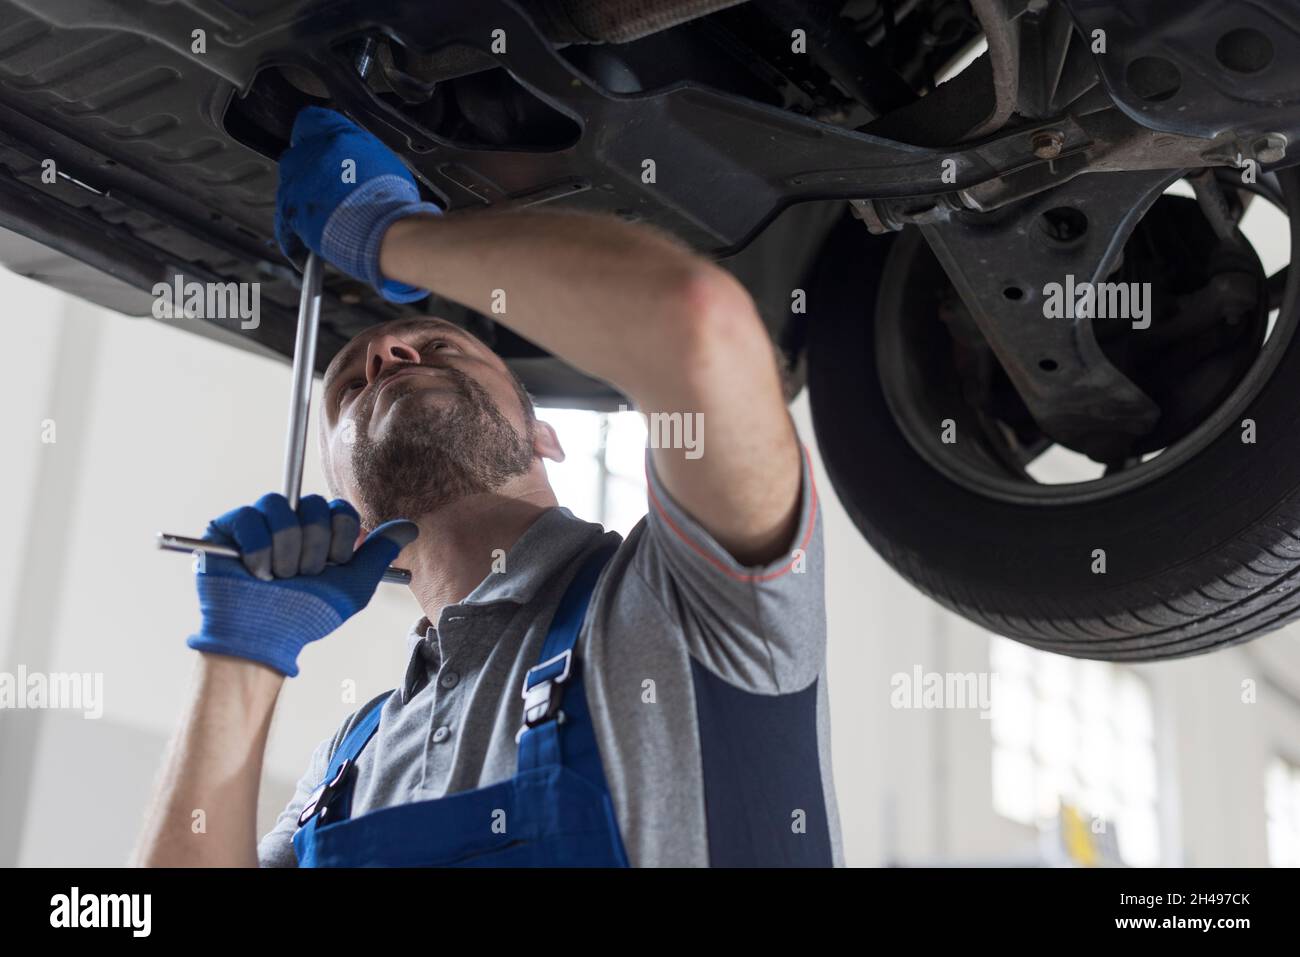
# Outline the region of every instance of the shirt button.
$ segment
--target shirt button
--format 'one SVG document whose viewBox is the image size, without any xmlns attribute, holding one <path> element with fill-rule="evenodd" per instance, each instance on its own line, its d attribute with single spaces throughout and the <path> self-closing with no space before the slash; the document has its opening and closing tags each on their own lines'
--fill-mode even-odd
<svg viewBox="0 0 1300 957">
<path fill-rule="evenodd" d="M 445 726 L 441 726 L 434 732 L 433 739 L 434 743 L 440 743 L 445 740 L 446 740 L 450 733 L 449 729 Z"/>
<path fill-rule="evenodd" d="M 449 689 L 454 687 L 459 682 L 460 676 L 455 670 L 446 670 L 440 675 L 439 682 L 442 687 Z"/>
</svg>

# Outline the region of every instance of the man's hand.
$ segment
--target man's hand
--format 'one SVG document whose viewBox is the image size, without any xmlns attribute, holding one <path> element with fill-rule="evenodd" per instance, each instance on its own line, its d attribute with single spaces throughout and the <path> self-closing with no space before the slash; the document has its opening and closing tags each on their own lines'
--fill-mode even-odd
<svg viewBox="0 0 1300 957">
<path fill-rule="evenodd" d="M 240 548 L 241 560 L 204 553 L 196 579 L 203 616 L 202 628 L 187 644 L 207 653 L 198 657 L 195 694 L 168 751 L 133 861 L 148 866 L 256 866 L 256 808 L 262 761 L 274 708 L 284 676 L 297 674 L 297 656 L 303 646 L 329 633 L 367 604 L 388 565 L 419 532 L 413 523 L 401 520 L 380 525 L 354 553 L 361 523 L 353 507 L 340 499 L 328 504 L 321 496 L 304 496 L 295 513 L 282 495 L 270 494 L 253 505 L 229 512 L 210 523 L 205 539 Z M 207 826 L 199 832 L 192 827 L 195 809 L 204 810 Z"/>
<path fill-rule="evenodd" d="M 303 244 L 343 271 L 374 286 L 387 300 L 408 303 L 428 296 L 427 289 L 384 279 L 377 262 L 382 235 L 394 221 L 417 214 L 440 214 L 438 205 L 421 201 L 415 180 L 397 156 L 375 137 L 335 111 L 310 106 L 298 113 L 291 135 L 291 145 L 279 160 L 280 181 L 277 195 L 276 236 L 285 255 L 294 261 L 301 255 Z"/>
<path fill-rule="evenodd" d="M 319 495 L 302 497 L 296 513 L 281 494 L 267 494 L 253 506 L 238 507 L 211 522 L 204 540 L 238 547 L 243 561 L 204 554 L 196 579 L 203 619 L 202 628 L 186 642 L 200 651 L 242 658 L 264 664 L 288 677 L 298 674 L 297 657 L 304 645 L 328 635 L 368 603 L 390 562 L 419 534 L 415 523 L 399 519 L 377 527 L 353 554 L 361 523 L 356 511 L 341 498 L 329 503 Z"/>
<path fill-rule="evenodd" d="M 281 157 L 276 236 L 290 255 L 298 237 L 334 265 L 375 285 L 391 301 L 412 301 L 433 290 L 497 321 L 582 370 L 613 384 L 643 411 L 699 415 L 708 439 L 699 459 L 685 459 L 682 449 L 652 449 L 656 469 L 670 495 L 743 565 L 763 565 L 787 554 L 796 525 L 801 482 L 800 449 L 787 412 L 771 341 L 746 290 L 727 273 L 659 231 L 609 216 L 532 210 L 440 217 L 438 207 L 420 201 L 415 182 L 395 153 L 339 113 L 311 106 L 298 114 L 289 150 Z M 355 184 L 344 183 L 343 172 L 355 168 Z"/>
</svg>

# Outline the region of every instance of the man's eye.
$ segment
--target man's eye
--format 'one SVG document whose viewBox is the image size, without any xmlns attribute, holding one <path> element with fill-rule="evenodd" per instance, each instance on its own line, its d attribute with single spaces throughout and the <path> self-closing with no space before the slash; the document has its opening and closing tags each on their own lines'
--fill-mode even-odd
<svg viewBox="0 0 1300 957">
<path fill-rule="evenodd" d="M 431 341 L 426 348 L 433 351 L 437 351 L 444 348 L 453 348 L 453 344 L 449 340 L 441 339 L 437 339 Z"/>
</svg>

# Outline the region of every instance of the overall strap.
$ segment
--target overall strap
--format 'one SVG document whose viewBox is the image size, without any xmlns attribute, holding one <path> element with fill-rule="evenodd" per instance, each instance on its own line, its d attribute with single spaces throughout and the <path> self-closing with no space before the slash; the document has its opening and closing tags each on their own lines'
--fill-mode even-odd
<svg viewBox="0 0 1300 957">
<path fill-rule="evenodd" d="M 594 780 L 604 781 L 587 710 L 576 651 L 576 645 L 598 577 L 618 547 L 616 541 L 599 548 L 586 559 L 569 585 L 552 620 L 537 664 L 526 672 L 522 693 L 524 700 L 524 721 L 517 735 L 519 772 L 552 765 L 566 765 Z M 561 724 L 565 726 L 568 747 L 562 749 Z M 566 695 L 570 701 L 564 708 Z"/>
<path fill-rule="evenodd" d="M 309 821 L 314 826 L 349 817 L 357 759 L 378 729 L 383 706 L 390 694 L 378 698 L 353 726 L 337 747 L 331 759 L 324 781 L 304 807 L 298 820 L 299 828 L 307 826 Z"/>
<path fill-rule="evenodd" d="M 327 779 L 335 774 L 343 761 L 355 761 L 378 729 L 383 706 L 393 692 L 390 691 L 388 695 L 378 698 L 354 725 L 340 743 L 331 760 L 330 773 Z"/>
</svg>

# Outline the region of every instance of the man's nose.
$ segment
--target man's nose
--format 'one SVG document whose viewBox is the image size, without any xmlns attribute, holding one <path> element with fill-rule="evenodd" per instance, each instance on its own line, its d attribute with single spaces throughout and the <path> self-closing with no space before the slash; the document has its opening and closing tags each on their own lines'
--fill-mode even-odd
<svg viewBox="0 0 1300 957">
<path fill-rule="evenodd" d="M 373 382 L 386 371 L 397 366 L 420 362 L 419 351 L 395 336 L 383 334 L 370 342 L 367 352 L 367 382 Z"/>
</svg>

